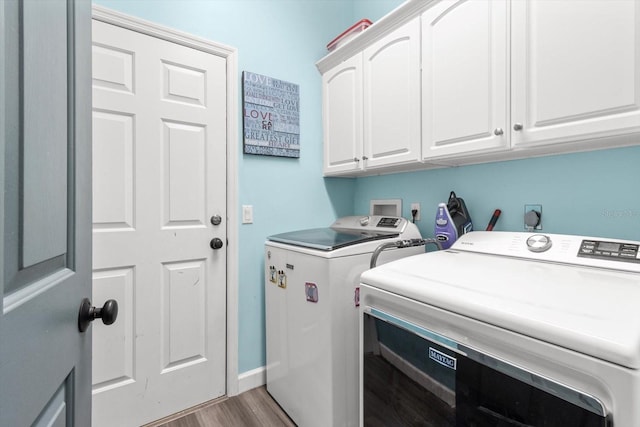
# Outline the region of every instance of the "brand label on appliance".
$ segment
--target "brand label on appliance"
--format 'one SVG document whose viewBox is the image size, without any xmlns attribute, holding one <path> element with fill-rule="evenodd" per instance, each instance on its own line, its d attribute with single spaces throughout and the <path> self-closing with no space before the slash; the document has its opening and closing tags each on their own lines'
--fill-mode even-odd
<svg viewBox="0 0 640 427">
<path fill-rule="evenodd" d="M 454 370 L 456 370 L 457 361 L 456 358 L 450 356 L 436 349 L 429 347 L 429 358 L 444 366 Z"/>
</svg>

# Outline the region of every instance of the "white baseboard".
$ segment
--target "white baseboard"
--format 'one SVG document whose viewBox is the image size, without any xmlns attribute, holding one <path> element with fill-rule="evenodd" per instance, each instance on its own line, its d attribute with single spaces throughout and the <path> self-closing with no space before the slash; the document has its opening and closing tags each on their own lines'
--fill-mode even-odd
<svg viewBox="0 0 640 427">
<path fill-rule="evenodd" d="M 240 374 L 238 377 L 238 394 L 245 392 L 254 388 L 262 386 L 266 384 L 266 367 L 263 366 Z"/>
</svg>

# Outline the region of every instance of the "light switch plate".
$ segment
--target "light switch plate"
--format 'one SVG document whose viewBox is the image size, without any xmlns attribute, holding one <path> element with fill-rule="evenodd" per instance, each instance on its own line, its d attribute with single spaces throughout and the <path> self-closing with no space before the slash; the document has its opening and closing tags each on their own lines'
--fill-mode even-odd
<svg viewBox="0 0 640 427">
<path fill-rule="evenodd" d="M 245 224 L 249 224 L 253 223 L 253 206 L 251 205 L 242 205 L 242 223 Z"/>
</svg>

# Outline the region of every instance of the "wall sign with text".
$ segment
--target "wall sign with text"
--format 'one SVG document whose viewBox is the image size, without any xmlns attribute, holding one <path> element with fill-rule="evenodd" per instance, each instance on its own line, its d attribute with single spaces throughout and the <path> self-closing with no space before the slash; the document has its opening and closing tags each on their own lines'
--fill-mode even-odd
<svg viewBox="0 0 640 427">
<path fill-rule="evenodd" d="M 243 97 L 244 153 L 275 156 L 300 158 L 299 103 L 299 85 L 257 74 L 243 71 Z"/>
</svg>

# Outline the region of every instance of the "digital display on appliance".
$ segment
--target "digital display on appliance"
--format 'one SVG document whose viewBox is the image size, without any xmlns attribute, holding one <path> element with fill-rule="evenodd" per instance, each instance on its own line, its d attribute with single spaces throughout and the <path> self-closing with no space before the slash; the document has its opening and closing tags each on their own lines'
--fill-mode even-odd
<svg viewBox="0 0 640 427">
<path fill-rule="evenodd" d="M 617 252 L 621 249 L 620 248 L 621 245 L 617 243 L 607 242 L 599 242 L 597 248 L 598 250 L 603 251 Z"/>
<path fill-rule="evenodd" d="M 381 218 L 377 225 L 379 227 L 395 227 L 397 226 L 398 218 L 386 217 L 382 217 L 384 218 Z"/>
</svg>

